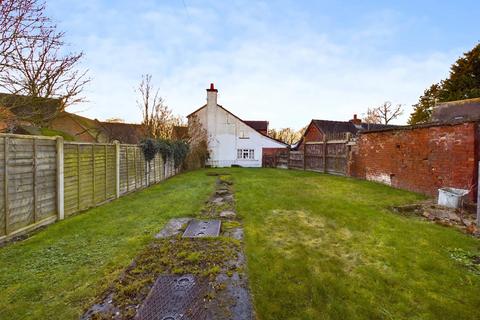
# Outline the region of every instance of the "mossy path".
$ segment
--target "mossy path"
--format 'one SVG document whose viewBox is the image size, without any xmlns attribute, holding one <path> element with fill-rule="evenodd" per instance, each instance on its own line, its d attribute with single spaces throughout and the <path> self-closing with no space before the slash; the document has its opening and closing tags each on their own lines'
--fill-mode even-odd
<svg viewBox="0 0 480 320">
<path fill-rule="evenodd" d="M 215 192 L 195 218 L 207 221 L 214 219 L 221 221 L 221 230 L 219 236 L 186 238 L 182 235 L 192 219 L 188 218 L 172 219 L 156 237 L 149 246 L 139 253 L 134 260 L 108 290 L 98 297 L 97 302 L 83 315 L 82 319 L 141 319 L 159 305 L 151 307 L 161 300 L 170 299 L 174 302 L 162 307 L 160 318 L 182 313 L 189 319 L 230 319 L 234 320 L 253 319 L 254 315 L 247 283 L 245 256 L 243 252 L 243 228 L 236 214 L 233 192 L 233 182 L 230 175 L 218 175 Z M 194 296 L 179 299 L 171 296 L 158 298 L 162 293 L 175 296 L 159 284 L 165 277 L 172 277 L 174 286 L 176 277 L 182 281 L 194 281 L 198 288 Z"/>
</svg>

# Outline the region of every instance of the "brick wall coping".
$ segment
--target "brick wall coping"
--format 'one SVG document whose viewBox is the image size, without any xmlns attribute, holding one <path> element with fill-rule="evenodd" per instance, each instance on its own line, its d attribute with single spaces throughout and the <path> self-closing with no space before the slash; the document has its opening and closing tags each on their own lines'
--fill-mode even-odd
<svg viewBox="0 0 480 320">
<path fill-rule="evenodd" d="M 393 128 L 387 128 L 371 130 L 360 132 L 361 135 L 365 134 L 383 132 L 396 131 L 411 130 L 423 128 L 437 127 L 448 126 L 455 126 L 463 124 L 480 122 L 477 120 L 461 120 L 461 121 L 439 122 L 421 124 L 413 125 L 398 126 Z"/>
</svg>

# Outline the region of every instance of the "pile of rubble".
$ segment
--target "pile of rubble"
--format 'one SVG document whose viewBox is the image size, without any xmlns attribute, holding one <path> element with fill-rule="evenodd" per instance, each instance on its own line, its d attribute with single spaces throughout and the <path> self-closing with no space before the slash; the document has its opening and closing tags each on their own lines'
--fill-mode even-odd
<svg viewBox="0 0 480 320">
<path fill-rule="evenodd" d="M 474 207 L 465 205 L 462 209 L 454 209 L 438 205 L 430 201 L 401 206 L 397 206 L 392 208 L 394 212 L 405 215 L 415 215 L 420 216 L 432 222 L 446 226 L 457 228 L 468 234 L 480 237 L 480 230 L 477 226 L 476 221 L 476 215 L 474 212 Z"/>
</svg>

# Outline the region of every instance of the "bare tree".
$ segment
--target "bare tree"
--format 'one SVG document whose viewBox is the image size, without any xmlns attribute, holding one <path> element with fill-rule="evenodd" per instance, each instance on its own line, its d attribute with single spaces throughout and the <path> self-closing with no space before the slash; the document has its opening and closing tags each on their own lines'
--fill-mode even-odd
<svg viewBox="0 0 480 320">
<path fill-rule="evenodd" d="M 378 112 L 377 108 L 368 108 L 367 112 L 366 113 L 363 118 L 363 121 L 368 124 L 379 124 L 381 123 L 381 119 L 378 113 Z"/>
<path fill-rule="evenodd" d="M 403 105 L 398 103 L 395 107 L 390 101 L 385 101 L 381 106 L 367 110 L 367 114 L 365 118 L 365 122 L 370 123 L 376 123 L 389 124 L 392 120 L 396 119 L 403 114 Z"/>
<path fill-rule="evenodd" d="M 84 100 L 81 94 L 85 84 L 91 80 L 86 77 L 87 70 L 81 71 L 77 69 L 78 64 L 83 56 L 82 52 L 64 54 L 66 44 L 63 39 L 65 33 L 57 31 L 57 27 L 44 14 L 45 4 L 36 0 L 0 0 L 2 7 L 2 18 L 6 18 L 7 24 L 2 22 L 1 33 L 2 41 L 1 45 L 3 50 L 1 57 L 2 68 L 0 76 L 0 87 L 12 94 L 25 96 L 33 99 L 27 104 L 32 111 L 35 105 L 36 98 L 53 98 L 62 101 L 58 105 L 57 113 L 64 110 L 67 106 Z M 42 112 L 40 106 L 38 112 Z"/>
<path fill-rule="evenodd" d="M 273 129 L 269 129 L 268 131 L 268 135 L 273 138 L 284 142 L 287 144 L 291 145 L 299 141 L 303 135 L 306 129 L 306 127 L 296 131 L 291 128 Z"/>
<path fill-rule="evenodd" d="M 173 126 L 181 125 L 184 124 L 180 116 L 174 116 L 172 112 L 165 103 L 164 99 L 159 94 L 159 90 L 154 88 L 152 81 L 152 77 L 149 73 L 142 76 L 142 79 L 137 90 L 140 97 L 137 101 L 137 105 L 140 109 L 142 113 L 142 123 L 149 138 L 154 138 L 171 139 Z"/>
<path fill-rule="evenodd" d="M 210 153 L 208 145 L 208 135 L 206 129 L 204 128 L 199 120 L 197 115 L 192 115 L 188 120 L 188 137 L 189 151 L 186 158 L 185 163 L 185 169 L 194 169 L 201 168 L 205 167 L 207 160 L 209 159 Z"/>
<path fill-rule="evenodd" d="M 10 56 L 15 49 L 15 40 L 20 38 L 29 39 L 35 37 L 36 26 L 47 23 L 49 19 L 44 16 L 45 3 L 37 0 L 0 0 L 0 71 L 1 71 L 8 66 Z"/>
</svg>

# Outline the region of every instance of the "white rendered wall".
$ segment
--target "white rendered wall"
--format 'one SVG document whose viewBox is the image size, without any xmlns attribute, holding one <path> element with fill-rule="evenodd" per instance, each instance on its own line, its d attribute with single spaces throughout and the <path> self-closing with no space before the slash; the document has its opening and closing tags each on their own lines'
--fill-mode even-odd
<svg viewBox="0 0 480 320">
<path fill-rule="evenodd" d="M 243 167 L 262 167 L 262 148 L 282 148 L 286 147 L 285 145 L 267 137 L 266 137 L 244 123 L 220 107 L 216 105 L 216 97 L 214 98 L 215 105 L 207 103 L 206 107 L 201 109 L 195 114 L 204 128 L 206 128 L 209 139 L 208 143 L 210 151 L 210 156 L 209 165 L 217 167 L 227 167 L 233 165 L 239 165 Z M 254 159 L 237 159 L 237 149 L 254 149 Z"/>
</svg>

